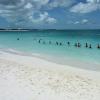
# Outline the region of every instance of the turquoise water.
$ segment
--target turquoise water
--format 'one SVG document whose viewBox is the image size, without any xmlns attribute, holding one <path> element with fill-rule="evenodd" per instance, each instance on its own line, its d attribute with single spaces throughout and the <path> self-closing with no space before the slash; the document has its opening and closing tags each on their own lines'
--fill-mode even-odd
<svg viewBox="0 0 100 100">
<path fill-rule="evenodd" d="M 96 48 L 98 43 L 100 44 L 100 30 L 68 30 L 64 31 L 48 30 L 40 30 L 42 31 L 25 32 L 0 32 L 0 48 L 10 48 L 15 49 L 19 51 L 35 54 L 38 54 L 45 57 L 45 58 L 49 58 L 48 57 L 57 59 L 59 62 L 60 63 L 66 63 L 67 60 L 72 58 L 76 60 L 87 61 L 98 64 L 100 65 L 100 49 L 98 49 Z M 73 45 L 77 42 L 81 43 L 82 47 L 78 48 Z M 92 45 L 92 49 L 88 48 L 85 47 L 85 43 L 87 43 Z M 58 45 L 57 46 L 56 41 L 59 43 L 62 43 L 62 45 Z M 69 41 L 70 42 L 70 46 L 68 46 L 67 42 Z M 39 44 L 39 39 L 42 39 Z M 51 41 L 51 44 L 49 44 L 49 41 Z M 19 40 L 16 39 L 19 38 Z"/>
</svg>

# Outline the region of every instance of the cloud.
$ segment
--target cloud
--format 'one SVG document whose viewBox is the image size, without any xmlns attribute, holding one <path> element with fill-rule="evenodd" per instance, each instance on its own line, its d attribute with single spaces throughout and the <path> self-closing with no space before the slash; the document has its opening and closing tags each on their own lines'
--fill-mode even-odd
<svg viewBox="0 0 100 100">
<path fill-rule="evenodd" d="M 68 7 L 72 5 L 74 2 L 75 4 L 75 0 L 51 0 L 53 1 L 49 3 L 48 6 L 50 8 L 63 7 Z"/>
<path fill-rule="evenodd" d="M 87 0 L 87 2 L 92 3 L 100 3 L 100 0 Z"/>
<path fill-rule="evenodd" d="M 34 7 L 35 9 L 39 9 L 43 6 L 48 4 L 49 2 L 49 0 L 31 0 L 27 2 L 31 2 L 31 3 Z"/>
<path fill-rule="evenodd" d="M 54 18 L 50 17 L 48 13 L 46 12 L 42 13 L 38 13 L 38 17 L 34 18 L 33 16 L 30 16 L 30 19 L 33 23 L 37 24 L 46 23 L 52 24 L 50 23 L 56 23 L 58 21 Z"/>
<path fill-rule="evenodd" d="M 78 13 L 89 13 L 100 9 L 100 0 L 87 0 L 87 2 L 85 3 L 81 2 L 77 4 L 70 9 L 71 12 Z"/>
<path fill-rule="evenodd" d="M 48 24 L 52 23 L 56 23 L 57 21 L 55 18 L 51 17 L 50 17 L 48 13 L 44 11 L 45 12 L 41 11 L 43 12 L 40 11 L 42 6 L 46 5 L 49 1 L 50 0 L 0 0 L 0 16 L 1 16 L 7 20 L 10 24 L 11 25 L 15 27 L 15 26 L 19 26 L 23 25 L 21 26 L 25 25 L 24 26 L 28 24 L 29 23 L 29 24 L 44 23 L 48 23 Z M 37 14 L 37 12 L 39 17 L 35 18 L 33 17 Z M 27 24 L 25 24 L 26 22 Z"/>
<path fill-rule="evenodd" d="M 83 19 L 81 23 L 83 23 L 83 24 L 88 22 L 88 20 L 87 19 Z"/>
<path fill-rule="evenodd" d="M 86 0 L 86 3 L 80 2 L 78 4 L 78 0 L 0 0 L 0 17 L 1 17 L 5 18 L 10 25 L 11 26 L 18 27 L 16 26 L 21 27 L 29 26 L 31 25 L 32 27 L 36 25 L 41 24 L 41 25 L 46 23 L 46 25 L 49 24 L 54 24 L 58 22 L 57 18 L 58 19 L 61 18 L 56 16 L 56 14 L 54 18 L 53 15 L 55 13 L 51 13 L 50 9 L 51 10 L 53 11 L 53 9 L 58 10 L 60 10 L 55 8 L 59 8 L 62 9 L 63 7 L 65 11 L 66 8 L 68 12 L 69 9 L 71 12 L 78 13 L 89 13 L 97 10 L 100 9 L 100 0 Z M 77 21 L 73 23 L 75 24 L 83 23 L 87 23 L 87 22 L 84 18 L 83 22 L 81 21 Z M 69 11 L 68 13 L 70 14 Z M 66 17 L 65 15 L 64 18 Z"/>
<path fill-rule="evenodd" d="M 74 24 L 79 24 L 80 22 L 79 21 L 75 21 Z"/>
<path fill-rule="evenodd" d="M 76 21 L 72 23 L 74 24 L 87 24 L 89 22 L 88 19 L 82 19 L 81 21 Z"/>
<path fill-rule="evenodd" d="M 48 22 L 46 23 L 56 23 L 58 21 L 54 18 L 48 17 L 46 21 Z"/>
</svg>

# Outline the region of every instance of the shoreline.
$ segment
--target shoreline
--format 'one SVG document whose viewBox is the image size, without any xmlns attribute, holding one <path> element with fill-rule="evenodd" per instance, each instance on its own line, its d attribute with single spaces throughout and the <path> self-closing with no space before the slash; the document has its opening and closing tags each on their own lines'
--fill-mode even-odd
<svg viewBox="0 0 100 100">
<path fill-rule="evenodd" d="M 95 72 L 99 74 L 100 74 L 100 71 L 97 71 L 93 70 L 95 71 L 86 69 L 76 67 L 75 68 L 73 64 L 73 66 L 60 64 L 58 63 L 53 62 L 49 60 L 45 59 L 44 58 L 37 55 L 38 54 L 34 55 L 36 54 L 32 55 L 24 52 L 17 51 L 12 49 L 8 50 L 7 51 L 5 50 L 0 50 L 0 55 L 1 53 L 0 58 L 1 59 L 9 61 L 14 62 L 25 65 L 28 65 L 30 63 L 32 66 L 35 62 L 36 60 L 36 64 L 39 60 L 42 64 L 43 62 L 45 66 L 45 63 L 48 64 L 57 66 L 55 68 L 59 69 L 59 67 L 61 71 L 61 67 L 63 70 L 63 67 L 65 71 L 67 69 L 71 70 L 75 70 L 80 72 L 81 71 L 86 72 L 90 72 L 90 73 L 94 72 L 95 74 Z M 49 68 L 50 70 L 52 67 L 51 65 L 51 68 L 49 67 L 42 67 L 45 68 Z M 84 64 L 82 65 L 82 63 L 78 63 L 81 64 L 81 66 L 84 66 Z M 40 68 L 41 65 L 38 64 L 39 68 Z M 21 60 L 21 61 L 18 59 L 19 57 Z M 11 59 L 8 58 L 12 57 L 11 58 Z"/>
<path fill-rule="evenodd" d="M 99 68 L 100 64 L 100 63 L 96 63 L 92 62 L 91 64 L 91 61 L 85 61 L 77 59 L 73 58 L 75 59 L 69 57 L 66 59 L 63 60 L 65 61 L 60 61 L 60 59 L 56 57 L 53 57 L 49 55 L 40 54 L 36 53 L 32 53 L 20 51 L 16 50 L 17 49 L 8 48 L 4 49 L 6 48 L 0 48 L 0 52 L 4 52 L 10 54 L 19 55 L 20 56 L 31 57 L 35 58 L 33 57 L 37 58 L 50 62 L 55 63 L 59 65 L 67 66 L 67 65 L 72 67 L 75 68 L 86 70 L 95 71 L 100 72 L 100 66 Z M 87 66 L 91 66 L 91 70 L 90 67 Z M 63 62 L 67 61 L 66 62 L 66 63 Z"/>
<path fill-rule="evenodd" d="M 7 100 L 12 100 L 10 99 L 17 100 L 99 100 L 100 98 L 100 72 L 82 69 L 71 67 L 73 66 L 63 65 L 57 64 L 40 58 L 31 56 L 28 56 L 24 54 L 12 54 L 14 53 L 0 51 L 0 99 Z"/>
</svg>

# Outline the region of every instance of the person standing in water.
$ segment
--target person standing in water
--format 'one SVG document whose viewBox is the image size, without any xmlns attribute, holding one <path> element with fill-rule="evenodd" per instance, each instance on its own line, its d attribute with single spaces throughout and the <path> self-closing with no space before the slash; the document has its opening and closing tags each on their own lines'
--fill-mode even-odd
<svg viewBox="0 0 100 100">
<path fill-rule="evenodd" d="M 51 41 L 49 41 L 49 44 L 51 44 Z"/>
<path fill-rule="evenodd" d="M 41 40 L 43 39 L 39 39 L 38 43 L 41 43 Z"/>
<path fill-rule="evenodd" d="M 70 43 L 70 42 L 68 41 L 67 43 L 69 47 Z"/>
<path fill-rule="evenodd" d="M 62 45 L 61 41 L 60 43 L 60 47 Z"/>
<path fill-rule="evenodd" d="M 88 43 L 86 43 L 85 45 L 86 49 L 88 47 Z"/>
<path fill-rule="evenodd" d="M 77 43 L 76 42 L 74 46 L 77 47 Z"/>
<path fill-rule="evenodd" d="M 89 48 L 92 48 L 91 44 L 90 43 Z"/>
<path fill-rule="evenodd" d="M 58 45 L 58 42 L 56 40 L 56 45 Z"/>
<path fill-rule="evenodd" d="M 98 43 L 97 48 L 100 49 L 100 45 Z"/>
<path fill-rule="evenodd" d="M 16 39 L 19 40 L 19 38 Z"/>
<path fill-rule="evenodd" d="M 42 42 L 41 41 L 41 39 L 39 39 L 38 43 Z"/>
<path fill-rule="evenodd" d="M 78 47 L 81 47 L 81 45 L 82 44 L 78 43 Z"/>
</svg>

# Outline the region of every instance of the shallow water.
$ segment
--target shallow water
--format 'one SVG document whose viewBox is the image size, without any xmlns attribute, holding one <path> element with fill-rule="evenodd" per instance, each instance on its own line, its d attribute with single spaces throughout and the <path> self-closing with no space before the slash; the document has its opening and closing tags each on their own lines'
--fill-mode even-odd
<svg viewBox="0 0 100 100">
<path fill-rule="evenodd" d="M 10 48 L 15 49 L 19 51 L 35 54 L 38 54 L 43 57 L 47 59 L 49 59 L 48 58 L 52 60 L 54 59 L 58 59 L 57 60 L 57 62 L 61 63 L 65 63 L 66 65 L 66 61 L 69 59 L 84 61 L 91 62 L 95 64 L 96 64 L 100 65 L 100 49 L 97 49 L 97 44 L 99 43 L 100 45 L 100 31 L 98 30 L 69 30 L 63 31 L 51 30 L 40 30 L 42 31 L 24 32 L 0 32 L 0 48 Z M 82 46 L 79 48 L 78 48 L 73 45 L 77 42 L 79 42 Z M 92 48 L 86 48 L 85 45 L 86 42 L 92 45 Z M 70 43 L 69 47 L 67 43 L 69 41 Z M 39 44 L 39 39 L 41 39 L 40 43 Z M 55 43 L 58 42 L 58 45 Z M 19 38 L 19 40 L 16 39 Z M 48 42 L 52 41 L 51 42 L 51 43 Z M 61 45 L 59 44 L 62 43 Z M 54 60 L 55 62 L 56 60 Z"/>
</svg>

